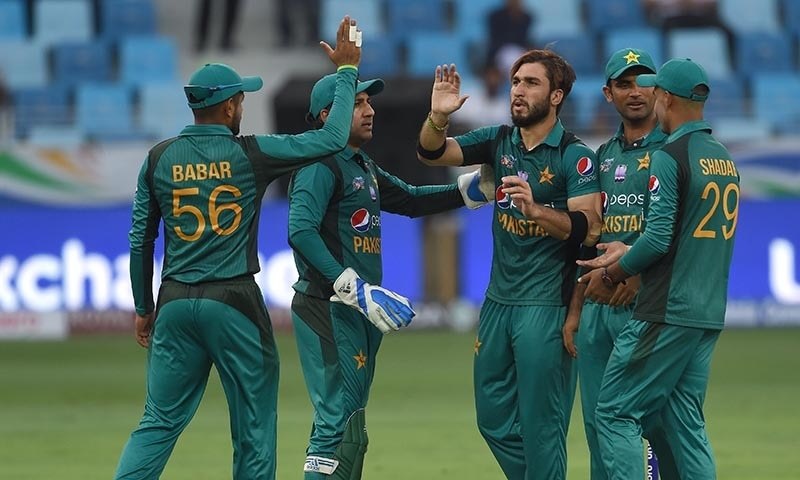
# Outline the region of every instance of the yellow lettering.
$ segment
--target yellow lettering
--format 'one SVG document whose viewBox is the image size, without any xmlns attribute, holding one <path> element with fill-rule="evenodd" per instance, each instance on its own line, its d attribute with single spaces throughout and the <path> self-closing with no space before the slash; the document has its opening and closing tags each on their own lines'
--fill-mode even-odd
<svg viewBox="0 0 800 480">
<path fill-rule="evenodd" d="M 358 253 L 359 249 L 363 246 L 363 241 L 362 237 L 353 237 L 353 249 L 355 253 Z"/>
<path fill-rule="evenodd" d="M 194 166 L 191 164 L 187 164 L 185 167 L 185 180 L 196 180 L 196 174 Z"/>
<path fill-rule="evenodd" d="M 205 180 L 209 177 L 207 177 L 208 167 L 206 164 L 197 164 L 196 166 L 197 180 Z"/>
<path fill-rule="evenodd" d="M 178 182 L 182 182 L 184 179 L 183 171 L 183 167 L 180 165 L 173 165 L 172 169 L 173 177 L 173 181 L 177 183 Z"/>
<path fill-rule="evenodd" d="M 701 159 L 700 158 L 699 163 L 701 167 L 701 171 L 703 175 L 708 175 L 709 173 L 708 164 L 708 160 L 706 159 Z"/>
<path fill-rule="evenodd" d="M 221 178 L 232 178 L 230 162 L 224 161 L 220 163 L 220 172 Z"/>
<path fill-rule="evenodd" d="M 216 162 L 212 162 L 209 166 L 209 171 L 208 178 L 211 179 L 219 179 L 221 178 L 218 165 Z"/>
</svg>

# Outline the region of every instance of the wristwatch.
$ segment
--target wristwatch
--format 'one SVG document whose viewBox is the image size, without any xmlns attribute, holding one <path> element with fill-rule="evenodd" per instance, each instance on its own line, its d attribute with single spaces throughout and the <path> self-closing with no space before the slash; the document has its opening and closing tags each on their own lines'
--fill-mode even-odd
<svg viewBox="0 0 800 480">
<path fill-rule="evenodd" d="M 612 276 L 608 272 L 607 267 L 604 267 L 601 275 L 601 279 L 604 285 L 609 288 L 615 288 L 618 283 L 626 284 L 625 280 L 619 281 L 615 281 Z"/>
</svg>

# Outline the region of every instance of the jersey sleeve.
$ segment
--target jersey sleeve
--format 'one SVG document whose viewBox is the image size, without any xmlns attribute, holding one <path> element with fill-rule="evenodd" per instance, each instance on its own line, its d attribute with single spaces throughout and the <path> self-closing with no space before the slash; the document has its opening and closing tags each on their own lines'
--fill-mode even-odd
<svg viewBox="0 0 800 480">
<path fill-rule="evenodd" d="M 317 163 L 297 171 L 292 181 L 289 199 L 289 243 L 293 250 L 303 259 L 305 263 L 319 272 L 332 283 L 344 271 L 344 267 L 335 259 L 325 244 L 320 233 L 321 224 L 334 190 L 335 182 L 335 177 L 329 168 L 322 164 Z"/>
<path fill-rule="evenodd" d="M 568 198 L 573 198 L 588 194 L 600 192 L 598 173 L 597 156 L 590 148 L 582 143 L 573 143 L 566 148 L 562 157 L 564 171 L 566 172 L 567 184 L 567 194 Z"/>
<path fill-rule="evenodd" d="M 651 158 L 649 187 L 650 193 L 650 202 L 646 217 L 645 230 L 620 261 L 620 267 L 629 275 L 636 275 L 656 261 L 668 251 L 672 241 L 678 209 L 680 189 L 677 162 L 668 154 L 662 151 L 655 151 Z"/>
<path fill-rule="evenodd" d="M 416 186 L 411 185 L 375 166 L 380 194 L 381 210 L 411 217 L 417 217 L 447 211 L 464 206 L 464 202 L 456 184 Z"/>
<path fill-rule="evenodd" d="M 492 155 L 492 142 L 496 137 L 500 126 L 489 126 L 476 129 L 454 138 L 461 148 L 464 159 L 462 165 L 473 165 L 486 163 L 495 167 Z"/>
<path fill-rule="evenodd" d="M 269 167 L 275 170 L 275 176 L 279 176 L 292 170 L 309 164 L 324 156 L 331 155 L 340 151 L 346 146 L 350 131 L 355 100 L 355 94 L 357 70 L 352 68 L 344 68 L 337 71 L 336 86 L 334 100 L 327 120 L 322 128 L 294 135 L 282 134 L 260 135 L 255 136 L 256 142 L 259 149 L 266 157 L 263 161 L 270 162 Z"/>
<path fill-rule="evenodd" d="M 129 232 L 130 263 L 129 267 L 132 290 L 136 313 L 143 316 L 154 311 L 153 286 L 154 245 L 157 237 L 161 214 L 158 204 L 148 181 L 150 166 L 149 157 L 143 164 L 138 177 L 132 212 L 132 226 Z"/>
</svg>

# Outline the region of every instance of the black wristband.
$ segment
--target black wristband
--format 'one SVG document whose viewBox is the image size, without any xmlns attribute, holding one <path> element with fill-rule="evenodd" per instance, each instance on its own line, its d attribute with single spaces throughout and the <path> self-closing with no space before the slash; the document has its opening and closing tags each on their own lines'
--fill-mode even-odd
<svg viewBox="0 0 800 480">
<path fill-rule="evenodd" d="M 579 211 L 570 211 L 568 212 L 571 222 L 571 226 L 570 233 L 567 239 L 568 242 L 579 243 L 584 241 L 588 232 L 588 221 L 585 214 Z"/>
<path fill-rule="evenodd" d="M 418 141 L 417 149 L 417 153 L 423 158 L 430 160 L 435 160 L 441 157 L 445 153 L 447 143 L 445 139 L 445 141 L 439 148 L 435 150 L 426 150 Z"/>
</svg>

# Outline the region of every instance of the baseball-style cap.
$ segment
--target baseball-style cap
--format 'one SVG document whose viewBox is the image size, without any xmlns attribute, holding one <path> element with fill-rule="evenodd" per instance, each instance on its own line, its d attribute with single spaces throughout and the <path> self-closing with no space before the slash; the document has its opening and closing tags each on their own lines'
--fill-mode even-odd
<svg viewBox="0 0 800 480">
<path fill-rule="evenodd" d="M 637 85 L 646 87 L 651 86 L 656 86 L 665 90 L 675 95 L 695 101 L 703 102 L 708 98 L 708 94 L 702 95 L 692 92 L 698 85 L 704 85 L 710 89 L 710 85 L 707 74 L 701 65 L 692 61 L 691 59 L 685 59 L 673 59 L 666 62 L 659 70 L 657 75 L 651 74 L 642 74 L 637 77 Z"/>
<path fill-rule="evenodd" d="M 657 69 L 650 54 L 643 50 L 634 48 L 624 48 L 613 53 L 610 57 L 605 67 L 605 74 L 606 80 L 616 79 L 620 76 L 627 70 L 634 67 L 644 67 L 656 74 Z"/>
<path fill-rule="evenodd" d="M 310 97 L 310 108 L 306 118 L 310 121 L 316 119 L 320 112 L 332 104 L 334 100 L 336 84 L 336 74 L 329 74 L 317 81 L 312 89 Z M 382 79 L 378 78 L 364 81 L 358 81 L 355 92 L 356 94 L 364 92 L 371 96 L 378 94 L 383 90 L 385 85 Z"/>
<path fill-rule="evenodd" d="M 232 67 L 219 63 L 209 63 L 194 72 L 190 78 L 188 84 L 184 86 L 184 91 L 187 97 L 189 107 L 193 109 L 205 108 L 219 103 L 242 91 L 247 92 L 258 91 L 263 85 L 263 79 L 258 76 L 241 77 Z"/>
</svg>

